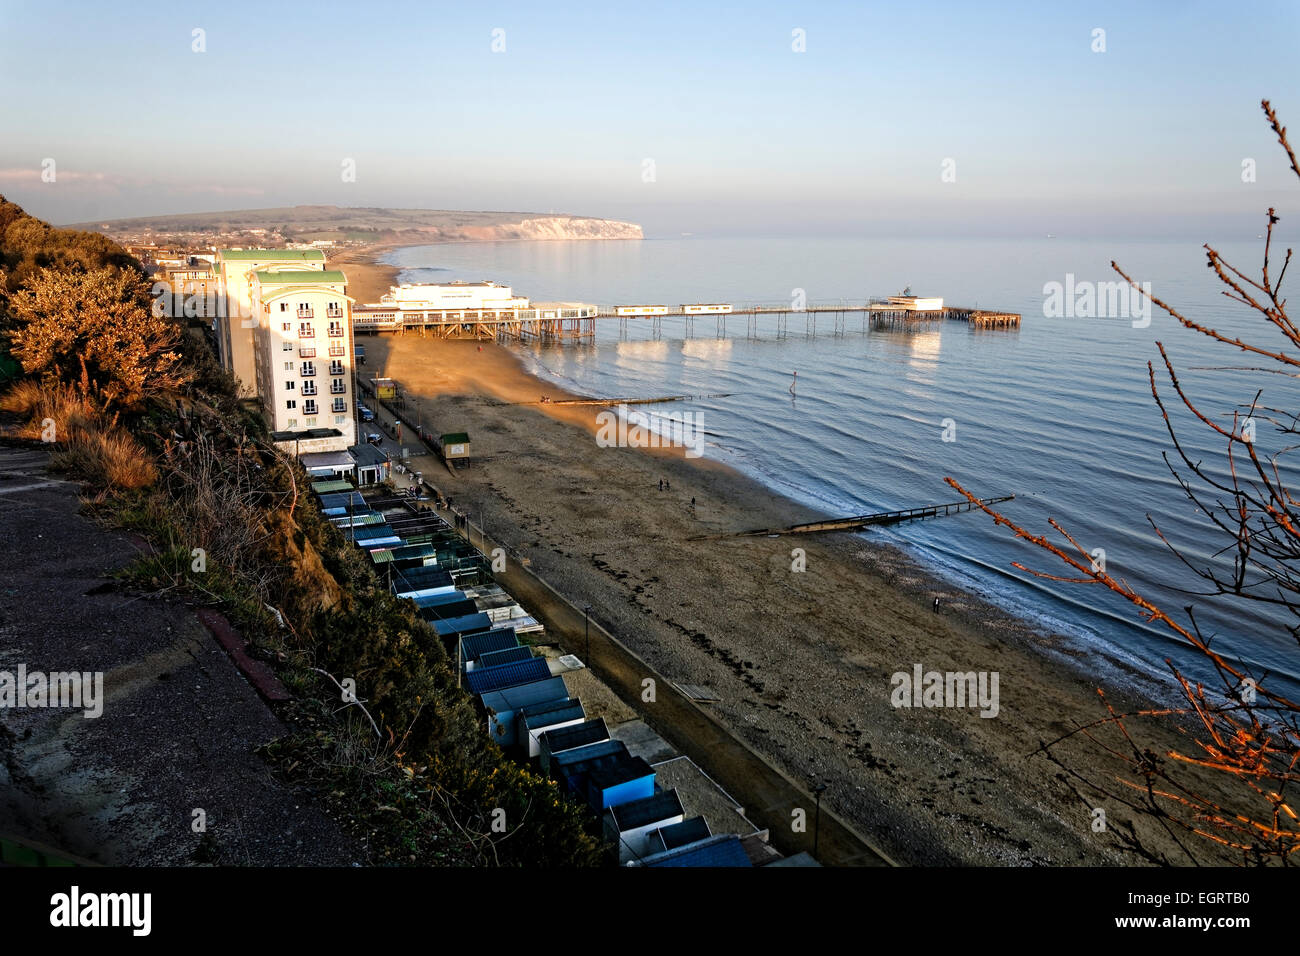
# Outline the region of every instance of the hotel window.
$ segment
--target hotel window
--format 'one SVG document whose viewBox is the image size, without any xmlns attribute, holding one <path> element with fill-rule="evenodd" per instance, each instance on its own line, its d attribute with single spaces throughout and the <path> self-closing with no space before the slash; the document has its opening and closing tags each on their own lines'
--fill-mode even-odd
<svg viewBox="0 0 1300 956">
<path fill-rule="evenodd" d="M 296 400 L 286 400 L 286 408 L 289 410 L 295 410 L 297 406 Z"/>
<path fill-rule="evenodd" d="M 295 390 L 295 382 L 291 380 L 286 382 L 286 390 Z"/>
<path fill-rule="evenodd" d="M 292 342 L 285 341 L 282 346 L 282 351 L 293 351 L 293 346 Z"/>
<path fill-rule="evenodd" d="M 308 415 L 315 415 L 318 411 L 316 403 L 314 400 L 305 400 L 304 405 L 304 412 Z"/>
<path fill-rule="evenodd" d="M 306 427 L 316 427 L 316 418 L 310 417 L 305 420 Z"/>
<path fill-rule="evenodd" d="M 295 368 L 295 363 L 291 361 L 284 363 L 284 367 L 286 371 L 292 372 Z"/>
<path fill-rule="evenodd" d="M 282 302 L 281 304 L 280 302 L 280 310 L 283 311 L 287 311 L 287 303 Z"/>
<path fill-rule="evenodd" d="M 331 387 L 331 393 L 336 394 L 343 394 L 346 390 L 346 385 L 344 380 L 340 378 L 336 378 L 332 380 Z"/>
<path fill-rule="evenodd" d="M 282 331 L 287 332 L 292 332 L 292 323 L 288 322 L 284 322 L 282 325 Z"/>
<path fill-rule="evenodd" d="M 334 425 L 341 425 L 345 423 L 348 417 L 344 415 L 334 415 Z"/>
<path fill-rule="evenodd" d="M 297 427 L 297 419 L 291 418 L 287 420 L 287 427 L 291 429 Z"/>
</svg>

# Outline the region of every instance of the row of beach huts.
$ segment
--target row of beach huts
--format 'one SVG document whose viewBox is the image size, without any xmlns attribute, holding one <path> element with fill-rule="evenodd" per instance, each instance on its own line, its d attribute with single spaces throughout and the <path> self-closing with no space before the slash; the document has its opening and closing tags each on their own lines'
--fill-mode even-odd
<svg viewBox="0 0 1300 956">
<path fill-rule="evenodd" d="M 311 488 L 325 517 L 366 554 L 396 596 L 412 600 L 455 659 L 462 685 L 478 700 L 489 736 L 510 754 L 533 763 L 600 819 L 603 831 L 620 864 L 656 867 L 765 865 L 783 859 L 765 843 L 733 833 L 713 833 L 704 815 L 687 816 L 679 790 L 657 786 L 658 770 L 642 756 L 630 754 L 627 744 L 613 737 L 603 717 L 589 717 L 582 700 L 571 695 L 565 676 L 583 668 L 582 662 L 570 655 L 549 659 L 534 653 L 544 627 L 493 580 L 491 562 L 433 510 L 416 500 L 381 490 L 363 494 L 346 481 L 315 481 Z"/>
</svg>

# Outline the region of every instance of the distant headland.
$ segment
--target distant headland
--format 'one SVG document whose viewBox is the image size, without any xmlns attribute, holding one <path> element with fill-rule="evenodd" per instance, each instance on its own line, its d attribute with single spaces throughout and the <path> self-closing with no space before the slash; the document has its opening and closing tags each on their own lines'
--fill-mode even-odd
<svg viewBox="0 0 1300 956">
<path fill-rule="evenodd" d="M 282 245 L 293 243 L 346 246 L 369 245 L 415 245 L 432 242 L 515 239 L 536 240 L 608 239 L 643 239 L 642 226 L 627 222 L 566 214 L 303 205 L 288 207 L 183 214 L 76 223 L 70 227 L 102 233 L 120 242 L 152 242 L 161 244 Z"/>
</svg>

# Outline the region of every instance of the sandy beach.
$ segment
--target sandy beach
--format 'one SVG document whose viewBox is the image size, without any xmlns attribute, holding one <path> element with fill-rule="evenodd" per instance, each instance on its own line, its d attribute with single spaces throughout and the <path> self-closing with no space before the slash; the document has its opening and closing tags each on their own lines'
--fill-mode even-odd
<svg viewBox="0 0 1300 956">
<path fill-rule="evenodd" d="M 397 282 L 398 268 L 375 261 L 383 254 L 400 246 L 380 243 L 352 249 L 328 258 L 330 268 L 343 269 L 348 280 L 348 294 L 358 303 L 374 303 Z"/>
<path fill-rule="evenodd" d="M 806 521 L 820 516 L 714 461 L 685 458 L 678 449 L 601 448 L 595 440 L 597 406 L 540 405 L 540 397 L 575 398 L 529 375 L 508 349 L 492 344 L 440 341 L 415 335 L 367 338 L 367 373 L 392 375 L 420 401 L 408 414 L 436 432 L 468 431 L 476 462 L 453 475 L 428 457 L 418 464 L 428 479 L 567 598 L 594 607 L 591 615 L 656 668 L 675 682 L 706 685 L 722 699 L 709 705 L 734 732 L 796 780 L 826 782 L 825 801 L 899 862 L 918 864 L 1131 864 L 1141 862 L 1107 833 L 1093 833 L 1090 813 L 1038 746 L 1102 715 L 1086 659 L 1070 669 L 1042 653 L 1063 643 L 933 578 L 900 552 L 853 534 L 737 539 L 725 533 Z M 983 718 L 976 709 L 896 708 L 890 704 L 891 676 L 919 665 L 927 671 L 998 672 L 1000 701 L 997 717 Z M 1103 777 L 1124 772 L 1095 746 L 1078 737 L 1057 750 L 1073 766 Z M 1136 720 L 1132 725 L 1162 748 L 1187 746 L 1186 737 Z M 1138 823 L 1149 844 L 1186 863 L 1167 836 Z M 1134 707 L 1141 702 L 1112 687 L 1106 691 L 1113 704 Z M 794 547 L 805 549 L 807 571 L 791 571 Z M 1118 804 L 1107 809 L 1112 827 L 1129 813 Z"/>
</svg>

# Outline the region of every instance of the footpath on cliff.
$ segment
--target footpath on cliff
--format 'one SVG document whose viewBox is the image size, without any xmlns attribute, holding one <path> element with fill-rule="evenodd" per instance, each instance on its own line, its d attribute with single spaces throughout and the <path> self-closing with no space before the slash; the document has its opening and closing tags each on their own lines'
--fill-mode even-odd
<svg viewBox="0 0 1300 956">
<path fill-rule="evenodd" d="M 270 704 L 284 689 L 243 658 L 220 618 L 178 600 L 121 591 L 112 577 L 150 546 L 131 535 L 104 529 L 83 514 L 79 486 L 47 471 L 48 451 L 38 444 L 0 438 L 0 702 L 0 783 L 0 839 L 6 848 L 38 846 L 58 857 L 110 865 L 342 865 L 368 862 L 365 848 L 310 799 L 276 782 L 255 749 L 287 732 Z M 71 672 L 102 677 L 102 697 L 91 707 L 31 707 L 29 694 L 3 696 L 6 678 L 12 689 L 20 669 L 32 688 L 52 672 Z"/>
</svg>

